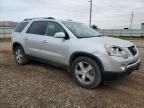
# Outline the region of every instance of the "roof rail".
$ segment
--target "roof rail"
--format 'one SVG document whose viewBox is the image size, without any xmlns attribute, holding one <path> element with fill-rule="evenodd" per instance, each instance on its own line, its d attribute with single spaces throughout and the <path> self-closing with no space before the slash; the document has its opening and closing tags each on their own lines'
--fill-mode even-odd
<svg viewBox="0 0 144 108">
<path fill-rule="evenodd" d="M 37 18 L 27 18 L 22 21 L 26 21 L 36 19 L 56 19 L 52 17 L 39 17 Z"/>
<path fill-rule="evenodd" d="M 69 21 L 73 21 L 71 19 L 67 19 Z"/>
<path fill-rule="evenodd" d="M 27 18 L 22 21 L 25 21 L 32 20 L 32 18 Z"/>
<path fill-rule="evenodd" d="M 48 18 L 44 18 L 47 19 L 56 19 L 52 17 L 46 17 Z"/>
</svg>

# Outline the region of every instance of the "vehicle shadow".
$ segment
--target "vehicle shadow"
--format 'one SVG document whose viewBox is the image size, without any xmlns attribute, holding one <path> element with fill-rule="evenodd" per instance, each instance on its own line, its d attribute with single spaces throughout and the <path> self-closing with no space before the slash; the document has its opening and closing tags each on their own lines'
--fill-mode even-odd
<svg viewBox="0 0 144 108">
<path fill-rule="evenodd" d="M 30 64 L 34 65 L 32 66 L 37 66 L 45 69 L 48 70 L 59 72 L 65 75 L 71 79 L 72 79 L 72 75 L 69 71 L 68 73 L 68 69 L 64 68 L 63 67 L 59 65 L 55 65 L 54 63 L 54 65 L 50 63 L 41 62 L 36 60 L 30 60 L 29 63 Z"/>
<path fill-rule="evenodd" d="M 38 67 L 36 66 L 43 68 L 47 70 L 52 70 L 50 71 L 59 72 L 56 74 L 63 74 L 65 78 L 69 80 L 66 80 L 70 82 L 74 85 L 73 86 L 80 88 L 78 87 L 81 87 L 77 84 L 76 83 L 73 78 L 71 73 L 67 71 L 69 70 L 65 69 L 62 67 L 56 65 L 48 64 L 50 63 L 45 63 L 38 61 L 34 60 L 30 60 L 29 64 L 31 64 L 33 66 Z M 95 89 L 100 89 L 111 88 L 109 87 L 122 84 L 127 80 L 129 79 L 125 76 L 121 76 L 117 77 L 109 77 L 108 80 L 104 80 L 98 88 Z"/>
</svg>

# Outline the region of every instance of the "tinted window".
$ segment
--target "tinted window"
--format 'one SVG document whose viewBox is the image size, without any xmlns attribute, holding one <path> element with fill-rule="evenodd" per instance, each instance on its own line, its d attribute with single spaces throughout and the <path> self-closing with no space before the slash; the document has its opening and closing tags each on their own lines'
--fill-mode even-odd
<svg viewBox="0 0 144 108">
<path fill-rule="evenodd" d="M 19 23 L 16 27 L 15 32 L 22 32 L 24 28 L 25 28 L 28 23 L 29 22 L 23 22 Z"/>
<path fill-rule="evenodd" d="M 44 35 L 45 35 L 46 25 L 47 27 L 47 22 L 45 21 L 36 21 L 35 23 L 34 21 L 28 30 L 27 33 L 33 34 Z"/>
<path fill-rule="evenodd" d="M 46 33 L 47 36 L 53 36 L 56 35 L 54 34 L 58 32 L 62 32 L 66 33 L 62 26 L 59 24 L 55 22 L 48 22 Z"/>
</svg>

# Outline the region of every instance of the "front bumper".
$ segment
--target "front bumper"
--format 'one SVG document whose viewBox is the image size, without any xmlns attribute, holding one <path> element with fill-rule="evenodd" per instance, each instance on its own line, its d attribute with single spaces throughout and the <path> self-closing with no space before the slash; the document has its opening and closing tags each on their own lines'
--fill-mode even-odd
<svg viewBox="0 0 144 108">
<path fill-rule="evenodd" d="M 134 67 L 141 62 L 140 61 L 139 53 L 136 54 L 138 55 L 133 56 L 129 56 L 129 58 L 127 59 L 125 59 L 121 57 L 110 56 L 106 54 L 100 54 L 98 55 L 98 54 L 94 56 L 97 56 L 98 59 L 99 57 L 99 61 L 100 60 L 103 67 L 103 70 L 106 72 L 111 72 L 115 73 L 113 72 L 117 73 L 121 72 L 122 73 L 126 71 L 127 71 L 127 69 Z"/>
<path fill-rule="evenodd" d="M 126 77 L 134 71 L 137 70 L 139 70 L 141 63 L 142 62 L 137 62 L 133 64 L 129 66 L 128 66 L 125 72 L 103 72 L 103 77 L 104 81 L 109 82 L 114 81 L 112 80 L 117 80 L 122 79 Z"/>
</svg>

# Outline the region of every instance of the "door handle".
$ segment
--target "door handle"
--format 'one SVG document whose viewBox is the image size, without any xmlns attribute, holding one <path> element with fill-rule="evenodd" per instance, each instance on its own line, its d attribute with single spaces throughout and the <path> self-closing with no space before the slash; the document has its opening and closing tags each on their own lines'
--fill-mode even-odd
<svg viewBox="0 0 144 108">
<path fill-rule="evenodd" d="M 43 43 L 47 43 L 47 40 L 44 40 Z"/>
<path fill-rule="evenodd" d="M 26 37 L 25 40 L 28 40 L 28 37 Z"/>
</svg>

